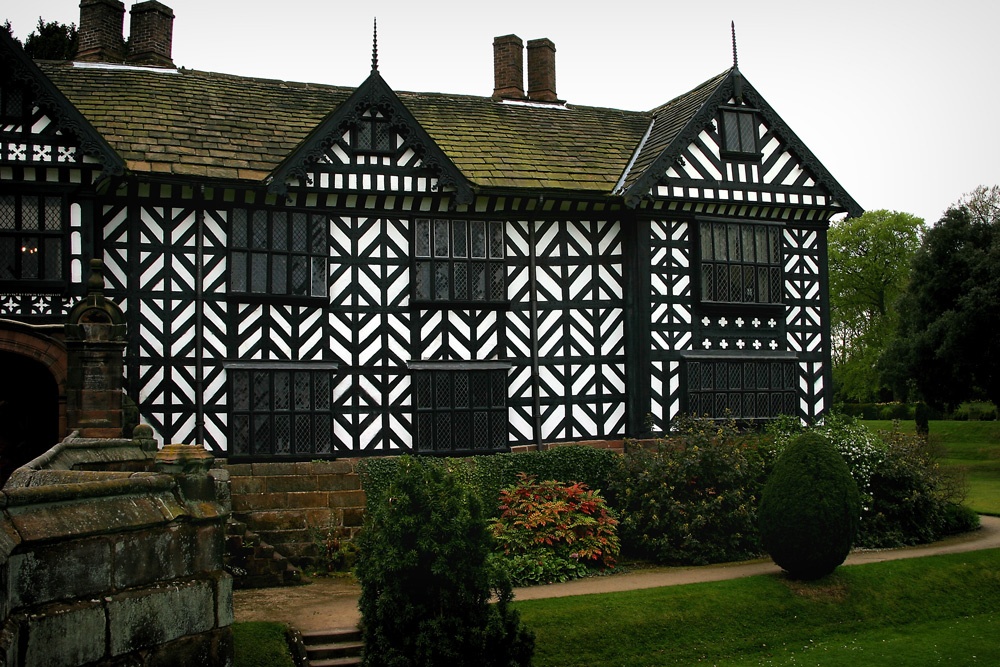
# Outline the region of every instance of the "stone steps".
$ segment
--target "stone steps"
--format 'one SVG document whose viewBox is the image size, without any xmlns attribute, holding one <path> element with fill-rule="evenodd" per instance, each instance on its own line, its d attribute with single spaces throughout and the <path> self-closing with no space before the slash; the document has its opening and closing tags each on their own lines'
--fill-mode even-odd
<svg viewBox="0 0 1000 667">
<path fill-rule="evenodd" d="M 351 667 L 360 665 L 364 645 L 361 639 L 361 632 L 356 628 L 340 628 L 328 630 L 305 632 L 301 633 L 310 667 Z"/>
</svg>

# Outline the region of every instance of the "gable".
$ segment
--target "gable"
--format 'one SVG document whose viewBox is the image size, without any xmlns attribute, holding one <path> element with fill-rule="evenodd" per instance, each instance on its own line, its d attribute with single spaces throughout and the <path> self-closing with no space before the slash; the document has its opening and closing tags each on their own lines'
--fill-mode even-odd
<svg viewBox="0 0 1000 667">
<path fill-rule="evenodd" d="M 125 168 L 121 159 L 69 101 L 38 68 L 6 31 L 0 30 L 0 162 L 30 167 L 72 166 L 87 162 L 101 164 L 105 175 L 120 175 Z"/>
<path fill-rule="evenodd" d="M 678 113 L 671 103 L 654 112 L 653 128 L 658 124 L 668 127 L 668 132 L 661 131 L 658 144 L 650 141 L 639 152 L 632 172 L 623 179 L 622 193 L 630 206 L 637 206 L 644 197 L 673 198 L 817 206 L 860 215 L 861 209 L 762 97 L 734 67 L 723 77 L 712 80 L 692 92 L 702 104 L 695 111 L 689 102 L 683 127 L 677 121 Z M 723 124 L 740 116 L 727 131 Z M 743 140 L 733 137 L 738 133 L 743 133 Z M 753 146 L 747 144 L 747 136 L 751 137 Z"/>
<path fill-rule="evenodd" d="M 472 190 L 468 181 L 423 128 L 374 69 L 368 79 L 341 105 L 327 116 L 278 167 L 267 180 L 270 191 L 283 195 L 289 187 L 370 191 L 436 192 L 446 189 L 454 192 L 458 203 L 465 204 L 472 202 Z"/>
</svg>

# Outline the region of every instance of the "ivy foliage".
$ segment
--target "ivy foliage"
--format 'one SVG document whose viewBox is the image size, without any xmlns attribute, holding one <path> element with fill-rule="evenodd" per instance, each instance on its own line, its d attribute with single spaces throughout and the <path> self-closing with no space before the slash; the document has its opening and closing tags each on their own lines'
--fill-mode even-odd
<svg viewBox="0 0 1000 667">
<path fill-rule="evenodd" d="M 620 547 L 616 529 L 618 522 L 609 510 L 603 497 L 580 482 L 564 483 L 553 480 L 536 481 L 534 476 L 521 473 L 517 484 L 503 489 L 500 495 L 500 516 L 491 524 L 492 532 L 503 554 L 498 557 L 498 564 L 506 569 L 515 586 L 559 582 L 587 575 L 592 568 L 601 569 L 614 567 Z"/>
<path fill-rule="evenodd" d="M 512 595 L 511 582 L 489 566 L 488 559 L 494 545 L 478 498 L 469 495 L 456 476 L 414 457 L 399 457 L 395 473 L 378 502 L 368 509 L 364 531 L 359 537 L 359 554 L 356 571 L 361 587 L 360 606 L 365 647 L 364 664 L 368 667 L 429 667 L 441 665 L 514 667 L 530 664 L 534 646 L 534 635 L 520 622 L 518 613 L 510 606 Z"/>
</svg>

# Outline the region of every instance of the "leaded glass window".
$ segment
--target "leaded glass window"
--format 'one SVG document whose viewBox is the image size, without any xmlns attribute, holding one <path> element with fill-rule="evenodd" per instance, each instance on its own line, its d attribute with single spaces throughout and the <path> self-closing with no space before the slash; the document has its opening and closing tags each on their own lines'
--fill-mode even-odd
<svg viewBox="0 0 1000 667">
<path fill-rule="evenodd" d="M 388 154 L 395 152 L 397 143 L 396 134 L 387 118 L 373 108 L 364 116 L 358 122 L 352 133 L 353 149 L 365 153 Z"/>
<path fill-rule="evenodd" d="M 688 412 L 693 415 L 717 419 L 733 418 L 742 421 L 764 420 L 797 413 L 796 377 L 794 360 L 754 360 L 734 359 L 730 360 L 692 360 L 687 362 Z"/>
<path fill-rule="evenodd" d="M 62 197 L 21 193 L 0 194 L 0 281 L 14 281 L 39 287 L 63 285 L 66 274 L 67 247 L 67 228 Z"/>
<path fill-rule="evenodd" d="M 752 155 L 758 155 L 756 124 L 756 117 L 752 111 L 738 110 L 721 110 L 723 151 L 730 153 L 738 153 Z"/>
<path fill-rule="evenodd" d="M 415 219 L 413 248 L 414 262 L 414 300 L 422 302 L 487 302 L 500 303 L 506 300 L 504 223 L 499 221 L 430 219 Z"/>
<path fill-rule="evenodd" d="M 508 449 L 506 400 L 507 390 L 507 370 L 494 368 L 471 369 L 441 368 L 413 370 L 415 442 L 415 450 L 426 453 L 447 452 L 499 451 Z"/>
<path fill-rule="evenodd" d="M 322 214 L 293 211 L 277 211 L 234 209 L 231 216 L 230 292 L 236 294 L 314 297 L 326 297 L 328 289 L 328 222 Z"/>
<path fill-rule="evenodd" d="M 782 228 L 778 225 L 737 222 L 699 221 L 701 297 L 703 301 L 717 302 L 774 304 L 782 302 L 782 248 L 781 244 Z"/>
<path fill-rule="evenodd" d="M 274 367 L 235 365 L 227 369 L 230 386 L 231 408 L 231 455 L 237 457 L 279 457 L 300 458 L 333 453 L 332 367 L 313 368 L 304 363 L 282 367 Z"/>
</svg>

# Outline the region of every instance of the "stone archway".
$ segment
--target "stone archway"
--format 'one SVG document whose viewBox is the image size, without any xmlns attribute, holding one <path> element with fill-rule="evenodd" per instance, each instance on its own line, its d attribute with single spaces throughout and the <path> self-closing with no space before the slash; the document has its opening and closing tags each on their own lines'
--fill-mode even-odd
<svg viewBox="0 0 1000 667">
<path fill-rule="evenodd" d="M 0 326 L 0 366 L 3 370 L 3 380 L 0 384 L 0 484 L 6 481 L 13 470 L 48 450 L 66 435 L 66 381 L 67 361 L 65 345 L 49 333 L 61 333 L 62 327 L 34 327 L 13 322 L 2 322 Z"/>
</svg>

